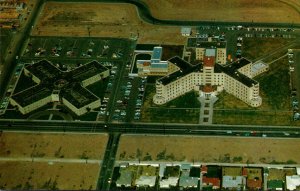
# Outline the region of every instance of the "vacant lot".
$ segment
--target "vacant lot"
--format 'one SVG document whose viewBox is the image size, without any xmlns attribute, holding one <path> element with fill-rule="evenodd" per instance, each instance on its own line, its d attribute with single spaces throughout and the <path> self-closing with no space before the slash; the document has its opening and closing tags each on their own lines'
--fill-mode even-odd
<svg viewBox="0 0 300 191">
<path fill-rule="evenodd" d="M 213 21 L 213 20 L 222 21 L 264 22 L 281 23 L 287 22 L 288 23 L 300 23 L 300 18 L 299 9 L 300 5 L 292 0 L 251 0 L 253 1 L 245 0 L 201 0 L 203 1 L 195 0 L 184 0 L 184 4 L 182 0 L 143 0 L 149 6 L 153 16 L 160 19 L 189 20 L 204 20 Z"/>
<path fill-rule="evenodd" d="M 36 189 L 55 190 L 79 190 L 96 189 L 96 184 L 99 173 L 100 164 L 78 164 L 56 163 L 52 164 L 37 162 L 0 162 L 0 189 L 15 190 L 29 190 Z"/>
<path fill-rule="evenodd" d="M 298 152 L 299 148 L 300 140 L 296 139 L 282 139 L 260 138 L 240 138 L 230 137 L 226 138 L 222 137 L 203 137 L 171 136 L 155 136 L 149 135 L 141 136 L 125 135 L 121 138 L 116 160 L 136 160 L 140 159 L 141 161 L 156 160 L 182 161 L 209 162 L 221 162 L 260 163 L 273 163 L 277 162 L 282 163 L 293 162 L 300 163 L 300 153 Z"/>
<path fill-rule="evenodd" d="M 31 133 L 19 133 L 3 132 L 0 137 L 0 157 L 35 157 L 52 158 L 56 158 L 89 159 L 97 159 L 101 160 L 103 157 L 107 142 L 108 136 L 104 134 L 73 134 Z"/>
<path fill-rule="evenodd" d="M 33 35 L 50 36 L 57 36 L 58 34 L 61 36 L 78 36 L 109 37 L 122 37 L 127 38 L 134 37 L 138 37 L 138 43 L 170 44 L 184 44 L 185 38 L 180 35 L 180 27 L 162 26 L 151 25 L 142 21 L 138 16 L 135 6 L 128 4 L 91 3 L 72 3 L 46 2 L 36 25 L 33 30 Z"/>
</svg>

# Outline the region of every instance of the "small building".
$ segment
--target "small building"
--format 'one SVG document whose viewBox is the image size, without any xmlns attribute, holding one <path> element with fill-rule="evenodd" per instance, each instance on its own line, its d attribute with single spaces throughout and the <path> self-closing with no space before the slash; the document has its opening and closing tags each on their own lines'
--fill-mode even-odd
<svg viewBox="0 0 300 191">
<path fill-rule="evenodd" d="M 289 191 L 293 191 L 300 190 L 300 175 L 294 175 L 292 176 L 286 176 L 286 189 Z"/>
<path fill-rule="evenodd" d="M 138 60 L 136 61 L 136 65 L 138 69 L 138 75 L 141 76 L 155 75 L 156 76 L 162 76 L 167 74 L 169 70 L 169 66 L 167 61 L 163 61 L 161 60 L 162 52 L 162 47 L 158 46 L 157 46 L 155 47 L 154 47 L 152 52 L 151 59 L 149 60 Z"/>
<path fill-rule="evenodd" d="M 181 35 L 187 37 L 191 35 L 192 33 L 192 29 L 189 27 L 182 27 L 181 30 Z"/>
<path fill-rule="evenodd" d="M 243 168 L 243 176 L 245 176 L 247 181 L 246 180 L 246 185 L 247 189 L 252 190 L 260 190 L 262 187 L 262 168 Z"/>
<path fill-rule="evenodd" d="M 252 78 L 257 76 L 269 70 L 269 65 L 265 63 L 262 61 L 258 61 L 254 63 L 251 66 L 251 73 L 250 77 L 252 77 Z"/>
<path fill-rule="evenodd" d="M 138 165 L 137 173 L 136 177 L 138 178 L 135 181 L 136 188 L 137 187 L 153 187 L 156 185 L 156 181 L 158 174 L 158 169 L 159 171 L 158 165 Z"/>
<path fill-rule="evenodd" d="M 240 167 L 223 167 L 222 170 L 222 188 L 229 189 L 244 189 L 246 185 L 246 179 L 243 175 L 242 177 L 242 168 Z"/>
<path fill-rule="evenodd" d="M 160 182 L 159 181 L 160 188 L 168 188 L 175 187 L 179 184 L 178 183 L 180 172 L 180 166 L 176 165 L 177 166 L 166 166 L 165 164 L 161 164 L 160 169 Z M 161 170 L 163 167 L 164 169 L 164 171 Z"/>
</svg>

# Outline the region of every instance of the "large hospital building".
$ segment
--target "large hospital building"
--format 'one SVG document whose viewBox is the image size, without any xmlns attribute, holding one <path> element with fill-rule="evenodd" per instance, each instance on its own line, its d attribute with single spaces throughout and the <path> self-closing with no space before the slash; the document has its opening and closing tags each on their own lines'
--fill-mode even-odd
<svg viewBox="0 0 300 191">
<path fill-rule="evenodd" d="M 173 70 L 156 81 L 156 93 L 153 98 L 153 102 L 160 105 L 168 102 L 192 90 L 199 91 L 200 96 L 204 96 L 207 98 L 212 95 L 216 95 L 224 90 L 251 106 L 256 108 L 262 104 L 262 100 L 259 94 L 259 83 L 252 78 L 268 70 L 268 65 L 262 62 L 253 63 L 244 57 L 232 63 L 226 63 L 227 58 L 226 51 L 226 42 L 220 42 L 215 41 L 209 42 L 207 41 L 194 43 L 194 45 L 186 48 L 184 55 L 184 60 L 180 57 L 176 56 L 167 60 L 168 67 L 164 66 L 164 68 L 171 68 Z M 187 62 L 194 59 L 193 63 Z M 157 65 L 156 68 L 160 68 Z"/>
</svg>

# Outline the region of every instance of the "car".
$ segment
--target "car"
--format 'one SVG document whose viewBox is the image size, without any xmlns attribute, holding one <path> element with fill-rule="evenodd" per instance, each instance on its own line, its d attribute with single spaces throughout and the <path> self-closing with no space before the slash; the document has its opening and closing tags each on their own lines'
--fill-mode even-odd
<svg viewBox="0 0 300 191">
<path fill-rule="evenodd" d="M 117 103 L 122 103 L 124 101 L 120 100 L 117 100 Z"/>
<path fill-rule="evenodd" d="M 121 114 L 119 115 L 124 116 L 126 115 L 126 111 L 122 110 L 124 111 L 121 111 Z"/>
</svg>

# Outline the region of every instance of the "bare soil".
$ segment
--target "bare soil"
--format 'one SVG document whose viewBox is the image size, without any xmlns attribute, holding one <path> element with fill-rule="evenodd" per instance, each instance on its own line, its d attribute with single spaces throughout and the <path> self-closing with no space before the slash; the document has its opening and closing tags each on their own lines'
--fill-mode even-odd
<svg viewBox="0 0 300 191">
<path fill-rule="evenodd" d="M 32 157 L 55 158 L 68 158 L 77 159 L 84 158 L 95 159 L 99 159 L 99 160 L 103 158 L 108 138 L 107 134 L 70 134 L 38 133 L 23 133 L 3 132 L 0 136 L 0 157 Z"/>
<path fill-rule="evenodd" d="M 138 16 L 135 6 L 130 4 L 96 3 L 72 3 L 46 2 L 37 23 L 33 29 L 33 35 L 48 36 L 78 36 L 104 37 L 127 38 L 138 36 L 138 43 L 165 44 L 185 44 L 186 38 L 181 36 L 180 31 L 180 27 L 164 26 L 151 25 L 142 21 Z"/>
<path fill-rule="evenodd" d="M 300 143 L 300 139 L 283 139 L 261 138 L 259 137 L 255 138 L 245 137 L 247 138 L 237 137 L 200 137 L 196 136 L 192 137 L 182 136 L 160 136 L 144 135 L 146 136 L 123 135 L 121 138 L 118 151 L 116 156 L 117 160 L 139 160 L 143 161 L 160 159 L 166 161 L 212 162 L 222 163 L 226 162 L 251 163 L 255 164 L 280 162 L 281 163 L 287 163 L 287 161 L 292 161 L 298 164 L 300 163 L 300 153 L 298 152 Z"/>
<path fill-rule="evenodd" d="M 0 162 L 0 188 L 10 190 L 35 190 L 39 189 L 54 190 L 81 190 L 96 189 L 96 184 L 99 173 L 100 164 L 74 164 L 58 163 L 50 164 L 42 162 Z"/>
<path fill-rule="evenodd" d="M 227 21 L 257 22 L 288 23 L 300 23 L 300 18 L 299 9 L 300 5 L 299 1 L 295 0 L 251 0 L 253 1 L 245 0 L 184 0 L 186 1 L 178 0 L 143 0 L 149 7 L 153 16 L 160 19 L 188 20 Z"/>
</svg>

